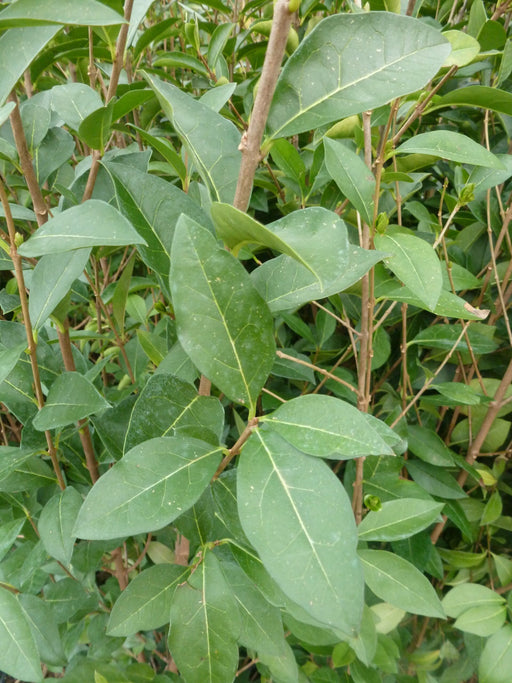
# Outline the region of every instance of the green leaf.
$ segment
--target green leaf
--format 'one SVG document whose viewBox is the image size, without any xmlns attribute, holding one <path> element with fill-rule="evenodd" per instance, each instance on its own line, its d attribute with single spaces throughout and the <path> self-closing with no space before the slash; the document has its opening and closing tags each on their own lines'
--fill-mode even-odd
<svg viewBox="0 0 512 683">
<path fill-rule="evenodd" d="M 238 148 L 240 141 L 240 134 L 232 123 L 203 104 L 171 84 L 164 82 L 153 76 L 145 74 L 146 79 L 158 98 L 165 113 L 169 118 L 198 171 L 209 190 L 214 201 L 233 202 L 241 159 L 241 153 Z"/>
<path fill-rule="evenodd" d="M 273 321 L 267 306 L 252 285 L 249 276 L 241 264 L 229 253 L 218 246 L 214 237 L 206 230 L 186 216 L 182 216 L 177 223 L 173 245 L 170 281 L 179 339 L 181 344 L 199 370 L 231 399 L 247 406 L 254 415 L 256 400 L 274 362 L 275 346 L 273 336 Z"/>
<path fill-rule="evenodd" d="M 419 134 L 412 137 L 403 143 L 395 150 L 396 154 L 426 154 L 462 163 L 499 169 L 503 168 L 501 161 L 484 147 L 463 134 L 446 130 L 438 130 Z"/>
<path fill-rule="evenodd" d="M 85 248 L 62 253 L 48 254 L 42 257 L 38 262 L 32 274 L 30 285 L 29 312 L 33 328 L 37 330 L 42 327 L 55 308 L 70 290 L 73 283 L 82 273 L 88 261 L 91 249 Z"/>
<path fill-rule="evenodd" d="M 377 550 L 360 550 L 358 554 L 363 564 L 365 580 L 370 589 L 381 599 L 410 613 L 439 618 L 444 618 L 445 616 L 442 606 L 433 587 L 423 574 L 411 564 L 402 558 L 387 551 Z"/>
<path fill-rule="evenodd" d="M 0 105 L 2 105 L 19 79 L 35 57 L 58 32 L 61 27 L 49 26 L 14 28 L 4 32 L 0 37 L 0 62 L 3 66 L 0 70 Z M 13 55 L 17 56 L 13 60 Z"/>
<path fill-rule="evenodd" d="M 347 146 L 341 142 L 324 138 L 325 162 L 327 170 L 341 191 L 349 200 L 367 224 L 373 224 L 375 185 L 375 180 L 371 171 L 360 157 Z"/>
<path fill-rule="evenodd" d="M 282 405 L 270 415 L 260 418 L 260 422 L 266 422 L 269 427 L 298 449 L 307 454 L 323 458 L 346 459 L 369 455 L 394 455 L 393 451 L 378 432 L 368 423 L 366 416 L 353 406 L 341 399 L 325 395 L 310 395 L 295 398 Z M 391 431 L 383 422 L 383 429 Z"/>
<path fill-rule="evenodd" d="M 218 61 L 235 26 L 235 24 L 227 22 L 218 24 L 213 32 L 208 46 L 207 59 L 210 69 L 214 71 Z"/>
<path fill-rule="evenodd" d="M 103 201 L 92 199 L 77 206 L 73 206 L 52 218 L 35 232 L 18 250 L 21 255 L 29 257 L 65 252 L 81 248 L 99 246 L 124 246 L 134 244 L 146 244 L 145 240 L 135 231 L 127 219 L 123 216 L 113 207 Z"/>
<path fill-rule="evenodd" d="M 0 14 L 0 27 L 13 26 L 43 26 L 48 24 L 79 25 L 117 25 L 125 22 L 122 16 L 104 4 L 95 0 L 81 0 L 77 3 L 66 0 L 46 0 L 42 3 L 37 0 L 17 0 L 5 8 Z"/>
<path fill-rule="evenodd" d="M 66 372 L 56 378 L 52 385 L 45 404 L 34 417 L 33 424 L 34 428 L 41 431 L 63 427 L 110 407 L 109 403 L 101 396 L 92 383 L 84 376 L 76 372 Z"/>
<path fill-rule="evenodd" d="M 39 662 L 39 654 L 27 619 L 16 597 L 6 589 L 0 586 L 0 641 L 3 645 L 0 649 L 0 666 L 3 671 L 14 678 L 18 678 L 29 683 L 39 683 L 43 678 Z"/>
<path fill-rule="evenodd" d="M 362 521 L 358 528 L 359 539 L 366 541 L 393 541 L 407 538 L 425 529 L 438 519 L 444 504 L 429 501 L 409 498 L 395 501 L 384 502 L 380 511 L 370 511 Z"/>
<path fill-rule="evenodd" d="M 384 258 L 384 263 L 430 310 L 434 310 L 441 294 L 442 284 L 442 273 L 441 264 L 433 247 L 424 240 L 413 235 L 390 231 L 384 235 L 375 235 L 375 246 L 383 252 L 389 252 L 391 256 Z"/>
<path fill-rule="evenodd" d="M 2 382 L 6 379 L 17 364 L 20 356 L 27 347 L 27 343 L 22 342 L 11 348 L 7 348 L 2 344 L 0 344 L 0 382 Z"/>
<path fill-rule="evenodd" d="M 408 447 L 412 453 L 424 461 L 438 467 L 448 467 L 455 465 L 454 453 L 449 449 L 441 438 L 436 432 L 420 425 L 407 425 L 408 441 Z"/>
<path fill-rule="evenodd" d="M 442 33 L 443 37 L 449 40 L 452 47 L 452 52 L 444 61 L 443 66 L 448 67 L 455 66 L 459 67 L 464 66 L 472 62 L 475 57 L 479 54 L 481 48 L 479 42 L 472 36 L 458 30 L 447 30 Z"/>
<path fill-rule="evenodd" d="M 460 617 L 463 613 L 473 607 L 498 606 L 505 604 L 505 599 L 494 591 L 480 584 L 468 583 L 464 583 L 453 588 L 445 595 L 442 601 L 443 607 L 446 613 L 449 617 L 456 618 Z"/>
<path fill-rule="evenodd" d="M 279 251 L 292 257 L 312 272 L 318 282 L 323 286 L 334 279 L 347 266 L 349 246 L 345 224 L 336 214 L 320 207 L 312 207 L 291 213 L 269 225 L 264 226 L 246 214 L 227 204 L 214 204 L 211 211 L 217 230 L 217 234 L 236 255 L 241 247 L 247 244 L 257 244 Z M 314 242 L 315 248 L 310 248 Z"/>
<path fill-rule="evenodd" d="M 55 127 L 50 129 L 39 147 L 35 150 L 33 161 L 38 183 L 42 186 L 52 173 L 60 169 L 63 164 L 70 159 L 75 149 L 75 142 L 73 138 L 67 131 L 62 128 Z"/>
<path fill-rule="evenodd" d="M 211 222 L 199 205 L 180 189 L 162 179 L 140 171 L 132 166 L 112 162 L 103 164 L 112 179 L 115 190 L 115 204 L 118 209 L 130 222 L 145 241 L 145 245 L 139 244 L 137 248 L 143 262 L 157 274 L 165 292 L 168 291 L 171 246 L 177 221 L 181 214 L 185 214 L 205 226 L 211 226 Z"/>
<path fill-rule="evenodd" d="M 107 630 L 109 636 L 129 636 L 141 631 L 150 631 L 161 627 L 169 622 L 169 615 L 172 597 L 178 585 L 184 582 L 190 570 L 186 567 L 169 564 L 159 564 L 148 568 L 135 577 L 117 599 L 110 615 Z"/>
<path fill-rule="evenodd" d="M 362 574 L 356 556 L 357 533 L 349 500 L 343 486 L 325 463 L 302 453 L 271 431 L 258 430 L 253 433 L 244 447 L 240 459 L 237 482 L 239 516 L 245 533 L 259 554 L 266 569 L 287 596 L 320 622 L 333 627 L 351 636 L 356 634 L 360 623 L 363 603 Z"/>
<path fill-rule="evenodd" d="M 382 106 L 393 99 L 420 89 L 434 76 L 450 52 L 450 46 L 439 31 L 418 20 L 389 13 L 370 12 L 359 14 L 340 14 L 325 18 L 309 33 L 286 63 L 279 78 L 269 115 L 268 123 L 272 138 L 285 137 L 315 128 L 351 115 Z"/>
<path fill-rule="evenodd" d="M 32 632 L 39 654 L 41 660 L 47 664 L 55 666 L 62 666 L 66 664 L 66 660 L 57 624 L 50 606 L 43 600 L 31 594 L 25 593 L 19 595 L 19 602 Z"/>
<path fill-rule="evenodd" d="M 44 507 L 41 513 L 38 524 L 38 530 L 45 549 L 50 555 L 66 566 L 69 566 L 74 549 L 75 537 L 72 533 L 79 510 L 82 504 L 82 498 L 78 491 L 69 485 L 64 491 L 52 497 Z"/>
<path fill-rule="evenodd" d="M 331 296 L 346 289 L 359 281 L 370 268 L 383 258 L 384 254 L 374 250 L 365 250 L 353 245 L 349 245 L 348 254 L 348 263 L 345 268 L 338 272 L 335 278 L 324 286 L 319 282 L 313 273 L 293 258 L 284 255 L 271 259 L 252 271 L 251 278 L 254 285 L 266 302 L 272 312 L 283 311 L 298 307 L 310 301 Z"/>
<path fill-rule="evenodd" d="M 64 121 L 73 130 L 78 131 L 81 123 L 93 112 L 99 109 L 102 105 L 102 100 L 98 93 L 89 86 L 83 83 L 66 83 L 68 84 L 55 86 L 51 91 L 51 98 L 52 108 Z"/>
<path fill-rule="evenodd" d="M 168 642 L 170 651 L 184 679 L 189 683 L 229 683 L 234 680 L 238 663 L 238 652 L 237 639 L 240 633 L 240 617 L 237 605 L 216 558 L 212 551 L 208 551 L 185 585 L 178 586 L 172 601 L 170 614 L 171 624 Z"/>
<path fill-rule="evenodd" d="M 482 85 L 475 85 L 455 89 L 442 96 L 435 99 L 433 105 L 428 109 L 432 111 L 447 107 L 460 106 L 477 107 L 509 115 L 512 115 L 512 94 L 507 91 Z"/>
<path fill-rule="evenodd" d="M 0 107 L 0 127 L 7 120 L 12 112 L 16 105 L 15 103 L 11 101 Z"/>
<path fill-rule="evenodd" d="M 105 106 L 103 106 L 87 115 L 82 121 L 79 126 L 78 133 L 79 138 L 91 148 L 100 151 L 103 155 L 105 146 L 111 133 L 111 129 L 113 114 L 114 101 L 113 99 Z"/>
<path fill-rule="evenodd" d="M 420 460 L 408 460 L 405 464 L 413 480 L 421 486 L 424 490 L 433 495 L 451 500 L 456 499 L 465 498 L 466 494 L 454 478 L 447 472 L 440 468 Z"/>
<path fill-rule="evenodd" d="M 478 674 L 480 683 L 509 683 L 512 666 L 512 625 L 506 625 L 488 639 L 483 650 L 479 663 Z"/>
<path fill-rule="evenodd" d="M 174 436 L 151 439 L 133 448 L 95 483 L 88 495 L 79 513 L 74 533 L 81 538 L 104 540 L 157 530 L 170 523 L 196 502 L 218 467 L 221 457 L 221 448 L 215 448 L 205 442 L 190 437 Z"/>
<path fill-rule="evenodd" d="M 132 411 L 126 432 L 124 447 L 125 452 L 142 442 L 154 437 L 163 436 L 172 436 L 181 429 L 195 428 L 206 437 L 206 433 L 211 434 L 219 443 L 222 437 L 224 422 L 224 410 L 218 398 L 198 395 L 195 387 L 175 377 L 165 374 L 158 374 L 150 378 L 139 395 Z"/>
</svg>

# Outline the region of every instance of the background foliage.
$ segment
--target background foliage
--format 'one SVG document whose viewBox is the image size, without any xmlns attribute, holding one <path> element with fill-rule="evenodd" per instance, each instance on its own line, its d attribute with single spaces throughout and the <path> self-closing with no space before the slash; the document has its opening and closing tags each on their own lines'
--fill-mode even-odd
<svg viewBox="0 0 512 683">
<path fill-rule="evenodd" d="M 0 643 L 0 669 L 25 682 L 57 677 L 69 683 L 273 681 L 279 683 L 509 682 L 512 665 L 511 354 L 511 197 L 512 73 L 511 2 L 440 0 L 301 1 L 213 0 L 190 4 L 161 0 L 17 0 L 0 5 L 0 310 Z"/>
</svg>

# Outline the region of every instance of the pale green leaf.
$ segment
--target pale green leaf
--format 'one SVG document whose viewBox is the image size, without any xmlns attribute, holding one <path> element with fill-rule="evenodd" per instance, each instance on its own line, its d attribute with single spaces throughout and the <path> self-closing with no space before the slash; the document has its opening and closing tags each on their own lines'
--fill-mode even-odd
<svg viewBox="0 0 512 683">
<path fill-rule="evenodd" d="M 40 659 L 47 664 L 57 666 L 62 666 L 66 664 L 66 659 L 58 627 L 51 607 L 48 603 L 32 594 L 24 593 L 19 595 L 19 602 L 30 627 L 39 653 Z"/>
<path fill-rule="evenodd" d="M 178 88 L 146 73 L 145 78 L 157 96 L 164 111 L 173 125 L 177 133 L 209 190 L 214 201 L 233 202 L 242 154 L 238 149 L 241 137 L 234 124 L 215 112 L 206 105 L 196 100 Z"/>
<path fill-rule="evenodd" d="M 325 162 L 327 170 L 341 191 L 349 200 L 367 224 L 373 224 L 374 208 L 375 180 L 371 171 L 360 157 L 346 145 L 341 142 L 324 138 Z"/>
<path fill-rule="evenodd" d="M 279 78 L 269 115 L 268 123 L 272 138 L 287 137 L 385 104 L 393 99 L 420 89 L 434 76 L 450 52 L 450 45 L 438 30 L 413 18 L 378 12 L 366 12 L 359 14 L 340 14 L 325 18 L 309 33 L 286 63 Z"/>
<path fill-rule="evenodd" d="M 505 604 L 504 598 L 494 591 L 487 587 L 479 584 L 471 583 L 464 583 L 453 588 L 445 595 L 442 601 L 443 607 L 446 613 L 449 617 L 456 618 L 460 617 L 464 612 L 474 607 L 498 607 Z"/>
<path fill-rule="evenodd" d="M 452 52 L 444 61 L 443 66 L 448 67 L 455 66 L 460 67 L 469 64 L 479 53 L 481 48 L 479 42 L 473 37 L 462 31 L 456 30 L 446 30 L 442 34 L 450 43 L 452 47 Z"/>
<path fill-rule="evenodd" d="M 509 683 L 512 669 L 512 625 L 506 625 L 488 639 L 481 655 L 478 669 L 479 683 Z"/>
<path fill-rule="evenodd" d="M 463 612 L 461 616 L 455 621 L 454 626 L 462 631 L 474 634 L 483 637 L 487 637 L 497 632 L 504 624 L 507 614 L 507 609 L 505 604 L 500 605 L 488 605 L 472 607 Z"/>
<path fill-rule="evenodd" d="M 0 586 L 0 641 L 3 645 L 0 649 L 0 667 L 6 674 L 29 683 L 39 683 L 43 678 L 39 662 L 39 654 L 27 619 L 18 601 L 14 595 L 4 588 Z"/>
<path fill-rule="evenodd" d="M 27 347 L 27 343 L 22 342 L 11 348 L 7 348 L 2 344 L 0 344 L 0 382 L 3 382 L 7 378 L 18 362 L 20 356 Z"/>
<path fill-rule="evenodd" d="M 410 498 L 393 501 L 384 502 L 380 511 L 370 511 L 362 521 L 358 528 L 359 538 L 365 541 L 393 541 L 407 538 L 426 528 L 438 519 L 444 504 L 431 501 Z"/>
<path fill-rule="evenodd" d="M 282 405 L 270 415 L 259 419 L 265 421 L 272 430 L 276 432 L 298 449 L 313 456 L 346 459 L 368 455 L 394 455 L 392 450 L 378 432 L 374 430 L 360 411 L 350 404 L 338 398 L 325 395 L 310 395 L 295 398 Z M 383 423 L 383 430 L 392 431 Z"/>
<path fill-rule="evenodd" d="M 22 256 L 37 256 L 65 252 L 83 247 L 106 246 L 118 246 L 146 244 L 145 240 L 137 233 L 126 218 L 113 207 L 103 201 L 92 199 L 77 206 L 73 206 L 52 218 L 35 232 L 28 241 L 22 244 L 18 251 Z"/>
<path fill-rule="evenodd" d="M 357 534 L 350 503 L 342 484 L 323 461 L 303 454 L 274 432 L 259 430 L 253 433 L 244 447 L 239 463 L 237 484 L 239 517 L 246 535 L 257 551 L 266 569 L 286 595 L 321 623 L 338 629 L 351 636 L 356 634 L 360 623 L 363 603 L 362 574 L 355 551 Z"/>
<path fill-rule="evenodd" d="M 200 496 L 218 467 L 221 457 L 221 448 L 215 448 L 205 442 L 189 437 L 173 436 L 151 439 L 133 448 L 98 480 L 89 493 L 80 511 L 74 532 L 79 537 L 99 540 L 114 538 L 157 530 L 170 523 L 195 503 Z"/>
<path fill-rule="evenodd" d="M 64 121 L 73 130 L 78 131 L 81 123 L 88 115 L 102 106 L 102 101 L 100 95 L 89 86 L 83 83 L 66 83 L 68 84 L 55 86 L 50 92 L 51 96 L 52 108 Z"/>
<path fill-rule="evenodd" d="M 190 570 L 186 567 L 169 564 L 159 564 L 150 567 L 137 575 L 120 595 L 114 604 L 107 627 L 108 634 L 112 636 L 129 636 L 141 631 L 148 631 L 159 628 L 168 623 L 172 596 L 177 586 L 185 581 Z"/>
<path fill-rule="evenodd" d="M 230 683 L 234 680 L 238 663 L 238 649 L 237 642 L 240 632 L 240 617 L 237 604 L 223 574 L 218 561 L 212 551 L 207 551 L 203 560 L 191 575 L 187 583 L 177 588 L 172 600 L 170 615 L 171 624 L 168 642 L 170 651 L 186 683 Z"/>
<path fill-rule="evenodd" d="M 40 431 L 59 428 L 73 423 L 90 415 L 101 411 L 111 406 L 99 393 L 91 382 L 84 376 L 76 372 L 66 372 L 58 376 L 52 385 L 45 404 L 34 417 L 33 424 L 34 428 Z"/>
<path fill-rule="evenodd" d="M 503 169 L 503 164 L 498 158 L 484 147 L 467 136 L 457 132 L 446 130 L 435 130 L 413 136 L 403 143 L 395 150 L 397 154 L 427 154 L 457 162 L 499 169 Z"/>
<path fill-rule="evenodd" d="M 115 25 L 124 23 L 123 17 L 112 9 L 97 0 L 80 0 L 80 2 L 71 2 L 67 0 L 24 0 L 17 0 L 5 8 L 0 14 L 0 27 L 11 26 L 38 26 L 50 24 L 77 25 Z"/>
<path fill-rule="evenodd" d="M 311 271 L 319 283 L 324 286 L 335 278 L 347 266 L 349 246 L 345 224 L 336 214 L 320 207 L 312 207 L 291 213 L 269 225 L 265 226 L 246 214 L 227 204 L 213 204 L 211 212 L 220 238 L 237 254 L 240 248 L 246 244 L 257 244 L 279 251 L 293 258 Z M 315 248 L 310 248 L 314 242 Z"/>
<path fill-rule="evenodd" d="M 201 372 L 232 400 L 245 405 L 254 414 L 256 401 L 274 362 L 275 345 L 273 335 L 273 321 L 268 307 L 252 285 L 248 274 L 238 260 L 231 254 L 217 245 L 215 238 L 205 229 L 186 216 L 182 216 L 178 222 L 173 243 L 170 283 L 180 343 Z"/>
<path fill-rule="evenodd" d="M 383 260 L 386 265 L 410 290 L 417 297 L 431 310 L 435 309 L 441 293 L 442 285 L 442 273 L 441 264 L 432 246 L 422 239 L 415 236 L 389 230 L 385 235 L 375 235 L 375 246 L 383 252 L 392 254 Z"/>
<path fill-rule="evenodd" d="M 43 325 L 56 307 L 69 291 L 73 283 L 82 273 L 88 261 L 91 249 L 85 248 L 61 253 L 47 254 L 39 260 L 32 274 L 30 286 L 29 312 L 33 328 L 37 330 Z"/>
<path fill-rule="evenodd" d="M 377 550 L 360 550 L 358 554 L 363 564 L 365 580 L 370 589 L 383 600 L 410 613 L 439 618 L 444 618 L 444 611 L 435 591 L 430 583 L 423 574 L 410 563 L 404 559 L 387 551 Z"/>
<path fill-rule="evenodd" d="M 55 495 L 48 501 L 41 512 L 38 524 L 38 529 L 42 543 L 49 554 L 63 564 L 69 566 L 74 549 L 75 537 L 72 533 L 79 510 L 82 504 L 82 498 L 78 491 L 69 485 L 65 490 Z"/>
</svg>

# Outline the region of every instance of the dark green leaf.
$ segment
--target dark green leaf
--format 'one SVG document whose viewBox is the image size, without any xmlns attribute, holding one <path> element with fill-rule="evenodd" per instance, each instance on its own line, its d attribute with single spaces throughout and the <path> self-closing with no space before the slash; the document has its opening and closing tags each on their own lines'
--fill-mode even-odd
<svg viewBox="0 0 512 683">
<path fill-rule="evenodd" d="M 416 483 L 417 483 L 429 493 L 433 495 L 448 499 L 457 499 L 466 497 L 466 495 L 455 479 L 447 472 L 440 468 L 422 461 L 416 460 L 407 460 L 406 465 L 407 469 Z"/>
<path fill-rule="evenodd" d="M 41 540 L 48 554 L 66 566 L 69 566 L 74 549 L 75 537 L 72 533 L 79 510 L 82 504 L 82 498 L 75 488 L 68 486 L 64 491 L 52 497 L 44 507 L 39 518 L 38 529 Z"/>
</svg>

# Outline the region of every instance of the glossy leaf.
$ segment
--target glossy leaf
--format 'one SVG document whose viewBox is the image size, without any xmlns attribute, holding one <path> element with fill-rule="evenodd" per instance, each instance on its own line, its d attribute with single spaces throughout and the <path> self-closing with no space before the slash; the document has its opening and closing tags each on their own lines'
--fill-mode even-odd
<svg viewBox="0 0 512 683">
<path fill-rule="evenodd" d="M 107 630 L 109 635 L 116 636 L 128 636 L 141 631 L 148 631 L 159 628 L 168 623 L 172 597 L 178 585 L 185 582 L 190 569 L 182 566 L 170 564 L 158 564 L 145 569 L 133 579 L 117 599 L 111 612 Z"/>
<path fill-rule="evenodd" d="M 145 78 L 157 96 L 164 111 L 175 128 L 177 133 L 209 190 L 214 201 L 231 202 L 234 197 L 241 159 L 241 154 L 238 148 L 240 141 L 240 134 L 232 123 L 212 110 L 206 105 L 194 99 L 184 92 L 169 83 L 164 82 L 151 75 L 145 74 Z"/>
<path fill-rule="evenodd" d="M 30 290 L 29 307 L 29 312 L 33 328 L 36 330 L 42 327 L 55 308 L 70 290 L 73 283 L 82 273 L 88 261 L 91 249 L 87 248 L 67 252 L 45 255 L 39 260 L 32 274 Z"/>
<path fill-rule="evenodd" d="M 66 566 L 69 566 L 74 549 L 75 537 L 72 533 L 79 510 L 82 504 L 82 498 L 78 491 L 69 485 L 64 491 L 52 497 L 46 504 L 41 513 L 38 524 L 38 531 L 47 553 Z"/>
<path fill-rule="evenodd" d="M 360 411 L 350 404 L 337 398 L 324 395 L 305 395 L 291 400 L 281 406 L 270 415 L 259 420 L 265 421 L 270 428 L 302 452 L 315 456 L 337 459 L 348 459 L 365 455 L 394 455 L 394 453 L 378 432 L 374 430 Z M 391 431 L 384 423 L 382 429 Z"/>
<path fill-rule="evenodd" d="M 480 659 L 478 670 L 479 679 L 480 683 L 508 683 L 512 666 L 512 625 L 506 625 L 487 640 Z"/>
<path fill-rule="evenodd" d="M 151 439 L 133 448 L 97 481 L 87 496 L 78 516 L 74 533 L 81 538 L 98 539 L 116 538 L 160 529 L 171 522 L 196 502 L 215 472 L 221 458 L 221 449 L 192 437 L 174 436 Z"/>
<path fill-rule="evenodd" d="M 375 185 L 375 178 L 362 159 L 346 145 L 338 141 L 324 138 L 325 162 L 327 170 L 341 191 L 349 200 L 367 224 L 373 224 Z"/>
<path fill-rule="evenodd" d="M 237 487 L 239 516 L 246 535 L 257 551 L 265 567 L 287 596 L 319 621 L 352 636 L 358 631 L 362 611 L 362 574 L 356 558 L 356 529 L 349 500 L 339 480 L 321 460 L 305 455 L 271 431 L 258 430 L 252 434 L 242 452 L 238 469 Z"/>
<path fill-rule="evenodd" d="M 349 245 L 348 254 L 348 264 L 342 270 L 337 273 L 335 278 L 324 286 L 319 282 L 313 273 L 293 258 L 283 255 L 265 262 L 251 273 L 251 280 L 258 291 L 265 300 L 269 308 L 273 312 L 283 311 L 298 307 L 310 301 L 330 296 L 346 289 L 359 281 L 370 268 L 383 258 L 384 254 L 374 250 L 365 250 L 353 245 Z"/>
<path fill-rule="evenodd" d="M 2 105 L 21 76 L 39 52 L 59 31 L 61 27 L 49 26 L 41 26 L 37 27 L 28 27 L 9 29 L 0 36 L 0 62 L 2 66 L 0 73 L 0 105 Z M 11 58 L 16 54 L 16 59 Z"/>
<path fill-rule="evenodd" d="M 112 180 L 115 190 L 115 206 L 132 224 L 146 244 L 138 244 L 138 252 L 147 266 L 157 273 L 165 291 L 167 291 L 170 266 L 170 252 L 176 224 L 179 217 L 182 213 L 199 222 L 204 226 L 210 226 L 211 222 L 199 205 L 186 194 L 170 183 L 148 173 L 144 173 L 131 166 L 115 163 L 106 163 L 104 165 Z"/>
<path fill-rule="evenodd" d="M 245 405 L 254 413 L 256 400 L 273 364 L 275 348 L 273 336 L 273 322 L 268 308 L 252 285 L 249 276 L 241 264 L 227 251 L 217 246 L 216 240 L 208 231 L 187 217 L 183 215 L 178 222 L 173 243 L 170 281 L 179 339 L 181 344 L 199 370 L 232 400 Z"/>
<path fill-rule="evenodd" d="M 60 428 L 108 408 L 110 404 L 101 396 L 92 383 L 84 376 L 76 372 L 65 372 L 57 378 L 52 385 L 45 404 L 39 411 L 33 421 L 33 426 L 39 431 Z"/>
<path fill-rule="evenodd" d="M 484 147 L 465 135 L 453 131 L 443 130 L 438 130 L 419 134 L 410 138 L 399 146 L 396 150 L 396 154 L 427 154 L 462 163 L 499 169 L 503 168 L 501 161 Z"/>
<path fill-rule="evenodd" d="M 66 0 L 46 0 L 42 2 L 35 0 L 18 0 L 5 8 L 0 14 L 0 27 L 11 26 L 39 26 L 49 24 L 61 24 L 66 25 L 70 24 L 89 25 L 114 25 L 124 23 L 123 17 L 104 4 L 95 0 L 82 0 L 78 3 L 71 3 Z"/>
<path fill-rule="evenodd" d="M 287 62 L 279 78 L 269 115 L 268 125 L 272 138 L 287 137 L 383 105 L 395 98 L 419 90 L 434 76 L 452 49 L 439 31 L 415 19 L 389 13 L 371 12 L 360 14 L 341 14 L 325 18 L 310 32 Z"/>
<path fill-rule="evenodd" d="M 237 605 L 216 558 L 212 551 L 207 551 L 203 560 L 191 575 L 187 583 L 178 587 L 172 600 L 170 616 L 171 624 L 168 642 L 171 653 L 186 683 L 229 683 L 234 680 L 238 663 L 238 651 L 237 640 L 240 633 L 240 617 Z"/>
<path fill-rule="evenodd" d="M 77 206 L 73 206 L 52 218 L 35 232 L 18 250 L 22 256 L 39 256 L 64 252 L 85 247 L 104 246 L 122 246 L 134 244 L 146 244 L 145 240 L 135 231 L 127 219 L 113 207 L 103 201 L 92 199 Z"/>
<path fill-rule="evenodd" d="M 200 396 L 192 385 L 168 374 L 159 374 L 150 378 L 139 395 L 132 411 L 126 432 L 124 447 L 125 452 L 142 442 L 154 437 L 175 435 L 181 429 L 196 428 L 198 432 L 209 433 L 220 443 L 224 424 L 224 410 L 219 400 L 214 397 Z"/>
<path fill-rule="evenodd" d="M 336 214 L 319 207 L 313 207 L 292 213 L 265 227 L 246 214 L 227 204 L 213 204 L 212 209 L 212 216 L 217 228 L 217 234 L 236 255 L 240 248 L 246 244 L 257 244 L 279 251 L 292 257 L 312 272 L 318 282 L 323 286 L 332 280 L 346 267 L 349 246 L 345 224 Z M 310 249 L 313 242 L 318 246 L 314 249 Z"/>
<path fill-rule="evenodd" d="M 359 538 L 365 541 L 392 541 L 407 538 L 425 529 L 438 519 L 444 504 L 429 501 L 409 498 L 396 501 L 390 501 L 382 503 L 382 508 L 378 511 L 370 511 L 362 521 L 358 528 Z"/>
<path fill-rule="evenodd" d="M 430 583 L 420 571 L 404 559 L 388 551 L 376 550 L 360 550 L 358 554 L 363 564 L 365 580 L 371 590 L 381 599 L 410 613 L 439 618 L 444 618 L 444 611 L 435 591 Z"/>
<path fill-rule="evenodd" d="M 442 284 L 442 275 L 441 264 L 433 248 L 424 240 L 415 236 L 394 231 L 390 231 L 383 235 L 375 235 L 375 245 L 378 249 L 391 255 L 383 259 L 386 265 L 430 310 L 434 310 L 441 294 Z"/>
<path fill-rule="evenodd" d="M 16 597 L 5 588 L 0 587 L 0 640 L 2 644 L 0 651 L 0 666 L 3 671 L 14 678 L 18 678 L 29 683 L 39 683 L 43 678 L 39 662 L 39 654 L 27 619 Z"/>
</svg>

